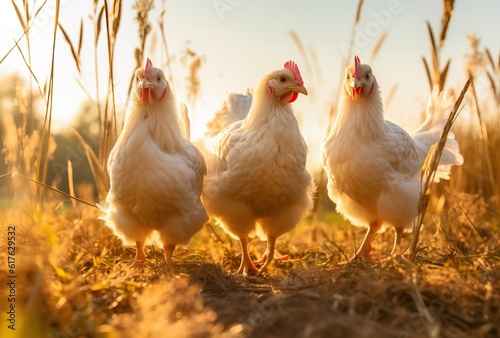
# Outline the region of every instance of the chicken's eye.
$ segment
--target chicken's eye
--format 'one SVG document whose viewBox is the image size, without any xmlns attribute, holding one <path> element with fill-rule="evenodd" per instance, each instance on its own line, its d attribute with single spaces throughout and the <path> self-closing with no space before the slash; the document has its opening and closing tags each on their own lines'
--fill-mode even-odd
<svg viewBox="0 0 500 338">
<path fill-rule="evenodd" d="M 157 82 L 161 82 L 161 78 L 159 75 L 157 78 Z"/>
<path fill-rule="evenodd" d="M 138 75 L 136 75 L 135 78 L 138 83 L 139 81 L 140 80 Z"/>
<path fill-rule="evenodd" d="M 350 74 L 348 73 L 346 73 L 346 79 L 349 80 L 350 80 Z"/>
<path fill-rule="evenodd" d="M 279 76 L 279 81 L 282 83 L 286 82 L 286 77 L 282 76 L 280 78 Z"/>
<path fill-rule="evenodd" d="M 366 80 L 369 80 L 370 78 L 370 73 L 367 73 L 365 77 Z"/>
</svg>

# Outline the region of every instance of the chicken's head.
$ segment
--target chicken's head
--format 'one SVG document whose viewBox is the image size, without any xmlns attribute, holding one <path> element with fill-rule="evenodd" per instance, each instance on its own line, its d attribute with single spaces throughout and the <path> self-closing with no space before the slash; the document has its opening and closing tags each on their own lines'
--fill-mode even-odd
<svg viewBox="0 0 500 338">
<path fill-rule="evenodd" d="M 293 103 L 297 98 L 299 93 L 307 95 L 308 93 L 305 87 L 298 67 L 294 61 L 289 61 L 285 63 L 284 68 L 269 74 L 267 84 L 267 90 L 270 96 L 279 100 L 285 103 Z"/>
<path fill-rule="evenodd" d="M 367 97 L 373 93 L 377 86 L 376 80 L 372 73 L 372 70 L 370 66 L 366 64 L 361 64 L 359 57 L 355 55 L 353 64 L 346 68 L 346 72 L 344 84 L 344 89 L 347 95 L 354 99 Z"/>
<path fill-rule="evenodd" d="M 151 104 L 157 101 L 163 100 L 168 95 L 169 85 L 162 70 L 153 66 L 151 61 L 148 57 L 145 67 L 138 68 L 135 73 L 135 79 L 136 83 L 135 88 L 135 93 L 138 99 L 143 103 L 147 103 Z"/>
</svg>

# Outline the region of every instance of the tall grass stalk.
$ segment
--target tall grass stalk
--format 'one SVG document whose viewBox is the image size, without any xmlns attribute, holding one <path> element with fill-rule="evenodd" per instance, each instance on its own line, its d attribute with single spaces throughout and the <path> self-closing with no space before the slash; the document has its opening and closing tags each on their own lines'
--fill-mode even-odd
<svg viewBox="0 0 500 338">
<path fill-rule="evenodd" d="M 430 56 L 432 68 L 430 67 L 428 62 L 425 57 L 422 57 L 423 62 L 426 72 L 431 93 L 436 83 L 439 87 L 439 90 L 442 91 L 444 87 L 451 59 L 448 59 L 442 70 L 440 66 L 440 53 L 445 41 L 448 28 L 453 12 L 454 4 L 454 0 L 443 0 L 443 12 L 438 43 L 436 43 L 435 35 L 432 29 L 430 22 L 428 20 L 426 23 L 431 44 Z"/>
<path fill-rule="evenodd" d="M 423 221 L 429 202 L 432 184 L 434 180 L 441 156 L 448 138 L 450 131 L 455 121 L 463 107 L 462 102 L 471 82 L 470 78 L 464 86 L 452 109 L 447 122 L 443 129 L 438 143 L 434 145 L 428 155 L 425 163 L 422 169 L 421 180 L 421 193 L 418 205 L 418 214 L 413 227 L 413 234 L 410 246 L 410 260 L 414 260 L 418 251 L 417 252 L 417 247 L 420 231 Z"/>
<path fill-rule="evenodd" d="M 149 13 L 153 8 L 154 4 L 152 0 L 136 0 L 133 8 L 136 12 L 136 21 L 138 25 L 139 47 L 135 48 L 134 52 L 136 64 L 135 67 L 136 69 L 144 65 L 144 56 L 147 39 L 152 29 L 151 23 L 149 17 Z M 128 90 L 127 95 L 127 105 L 128 103 L 128 98 L 132 90 L 135 75 L 132 73 L 129 82 Z M 169 82 L 171 79 L 169 77 Z"/>
<path fill-rule="evenodd" d="M 51 132 L 52 116 L 53 93 L 54 81 L 55 58 L 57 35 L 57 29 L 59 22 L 59 18 L 60 0 L 56 0 L 55 12 L 54 16 L 53 39 L 52 45 L 51 66 L 45 111 L 44 120 L 42 128 L 38 155 L 37 162 L 37 177 L 40 182 L 45 182 L 46 180 L 48 167 L 49 153 L 49 145 Z"/>
<path fill-rule="evenodd" d="M 165 9 L 166 1 L 162 0 L 162 9 L 160 15 L 158 19 L 158 24 L 160 31 L 161 39 L 164 51 L 165 51 L 166 66 L 168 71 L 168 75 L 167 75 L 169 83 L 171 84 L 173 90 L 175 91 L 173 76 L 171 64 L 171 58 L 166 37 L 165 32 L 166 32 L 165 23 L 165 19 L 166 7 Z"/>
<path fill-rule="evenodd" d="M 113 144 L 112 138 L 117 136 L 118 132 L 117 127 L 117 122 L 116 107 L 114 89 L 114 53 L 117 33 L 120 25 L 122 3 L 121 0 L 114 0 L 112 12 L 110 13 L 108 1 L 104 0 L 104 7 L 106 30 L 109 74 L 108 79 L 108 94 L 106 98 L 104 117 L 104 134 L 101 143 L 100 159 L 103 166 L 105 166 L 107 162 L 107 158 Z M 111 102 L 108 100 L 111 94 Z"/>
<path fill-rule="evenodd" d="M 349 48 L 344 60 L 341 66 L 338 84 L 337 88 L 339 88 L 335 94 L 335 99 L 332 108 L 330 109 L 330 113 L 328 117 L 328 121 L 326 135 L 328 135 L 333 125 L 336 115 L 337 108 L 341 96 L 342 86 L 344 79 L 344 70 L 349 64 L 352 59 L 352 55 L 354 46 L 354 42 L 356 35 L 357 28 L 359 25 L 360 20 L 364 2 L 364 0 L 359 0 L 357 8 L 349 45 Z"/>
<path fill-rule="evenodd" d="M 472 79 L 470 90 L 471 99 L 469 106 L 470 116 L 468 121 L 464 121 L 457 130 L 457 137 L 460 141 L 460 147 L 466 161 L 462 167 L 457 168 L 457 173 L 451 181 L 452 189 L 474 194 L 480 194 L 489 205 L 490 210 L 498 209 L 500 198 L 500 177 L 498 176 L 500 167 L 500 137 L 497 131 L 500 126 L 500 94 L 497 88 L 497 84 L 500 78 L 500 56 L 497 64 L 488 49 L 481 53 L 479 47 L 479 39 L 474 35 L 468 35 L 467 39 L 471 48 L 471 54 L 467 54 L 466 72 Z M 487 87 L 489 87 L 490 95 L 488 95 Z"/>
<path fill-rule="evenodd" d="M 47 2 L 47 0 L 45 0 L 31 16 L 29 8 L 29 3 L 27 0 L 23 0 L 23 11 L 21 11 L 15 1 L 11 0 L 11 2 L 16 13 L 19 23 L 23 30 L 22 35 L 15 41 L 12 47 L 1 60 L 0 63 L 4 61 L 16 47 L 19 52 L 23 60 L 26 67 L 29 71 L 31 75 L 28 80 L 29 83 L 27 105 L 26 110 L 27 119 L 24 119 L 21 128 L 26 136 L 31 136 L 35 129 L 35 118 L 33 102 L 34 102 L 33 85 L 32 81 L 34 80 L 37 86 L 40 96 L 44 99 L 47 104 L 48 98 L 44 97 L 46 93 L 45 88 L 43 90 L 31 66 L 32 64 L 32 59 L 30 33 L 31 26 Z M 27 45 L 27 58 L 19 44 L 25 38 Z M 35 165 L 38 165 L 34 174 L 38 176 L 41 161 L 41 156 Z"/>
<path fill-rule="evenodd" d="M 298 51 L 299 51 L 301 58 L 304 62 L 305 67 L 306 71 L 310 74 L 313 74 L 312 66 L 305 48 L 302 42 L 297 33 L 293 30 L 289 30 L 289 34 L 296 46 Z"/>
<path fill-rule="evenodd" d="M 97 188 L 99 199 L 103 198 L 109 186 L 107 174 L 105 173 L 107 160 L 110 151 L 118 134 L 118 127 L 115 94 L 114 63 L 114 56 L 117 36 L 121 21 L 122 9 L 122 4 L 121 0 L 115 0 L 112 2 L 104 0 L 101 6 L 99 1 L 94 1 L 93 13 L 91 19 L 94 26 L 94 36 L 93 47 L 95 82 L 95 99 L 92 99 L 92 95 L 85 89 L 85 86 L 80 85 L 90 99 L 95 102 L 97 110 L 99 143 L 98 155 L 96 155 L 92 149 L 86 143 L 80 135 L 76 132 L 78 140 L 84 149 L 92 171 Z M 109 71 L 107 81 L 107 91 L 103 107 L 100 95 L 100 71 L 98 54 L 99 48 L 99 40 L 103 31 L 106 40 L 107 62 Z M 81 53 L 83 38 L 83 19 L 80 23 L 80 31 L 77 44 L 74 44 L 71 39 L 62 26 L 60 28 L 73 56 L 78 73 L 82 77 L 82 70 Z M 104 20 L 104 31 L 103 28 L 103 18 Z M 77 82 L 81 84 L 81 79 Z"/>
<path fill-rule="evenodd" d="M 486 165 L 486 169 L 489 181 L 495 196 L 499 196 L 499 191 L 497 191 L 496 180 L 491 157 L 489 149 L 489 143 L 488 130 L 480 109 L 479 102 L 477 97 L 477 93 L 474 85 L 474 81 L 473 74 L 469 73 L 471 77 L 471 89 L 474 109 L 476 114 L 478 118 L 478 129 L 481 142 L 482 152 L 484 160 Z"/>
<path fill-rule="evenodd" d="M 71 160 L 68 160 L 67 163 L 68 179 L 69 195 L 73 197 L 75 197 L 74 181 L 73 172 L 73 168 Z M 73 199 L 71 199 L 71 202 L 74 208 L 76 205 L 76 201 Z"/>
<path fill-rule="evenodd" d="M 95 203 L 91 203 L 89 202 L 74 196 L 70 194 L 55 188 L 47 184 L 40 181 L 18 173 L 6 173 L 0 177 L 7 177 L 9 176 L 13 178 L 18 177 L 35 184 L 40 187 L 53 191 L 56 193 L 77 201 L 83 204 L 85 204 L 93 208 L 98 209 L 98 208 Z"/>
<path fill-rule="evenodd" d="M 100 200 L 104 198 L 109 190 L 110 185 L 109 178 L 107 171 L 105 166 L 102 166 L 98 158 L 92 149 L 85 141 L 81 135 L 74 129 L 72 129 L 72 132 L 78 140 L 84 151 L 90 166 L 91 172 L 95 182 L 98 194 L 98 199 Z"/>
<path fill-rule="evenodd" d="M 488 78 L 490 86 L 490 90 L 494 103 L 494 114 L 496 117 L 496 121 L 492 121 L 492 125 L 496 130 L 500 130 L 500 54 L 499 52 L 497 64 L 495 61 L 491 53 L 488 48 L 485 48 L 485 52 L 492 72 L 486 69 L 486 74 Z M 500 169 L 500 158 L 499 154 L 500 144 L 500 137 L 497 132 L 490 136 L 494 139 L 492 141 L 490 137 L 490 144 L 492 147 L 492 151 L 489 158 L 496 159 L 493 164 L 494 168 L 492 172 L 497 174 Z M 496 177 L 495 195 L 497 206 L 500 206 L 500 177 Z"/>
<path fill-rule="evenodd" d="M 29 122 L 26 129 L 26 134 L 31 134 L 35 127 L 35 118 L 32 104 L 34 100 L 33 93 L 32 77 L 30 77 L 28 81 L 29 81 L 29 86 L 28 90 L 29 94 L 28 99 L 28 118 Z M 31 41 L 29 37 L 29 30 L 26 30 L 25 34 L 26 34 L 27 47 L 28 55 L 28 61 L 30 65 L 32 64 Z M 27 23 L 29 21 L 30 15 L 28 5 L 28 0 L 23 0 L 25 16 Z M 41 9 L 46 2 L 46 1 L 42 5 Z"/>
<path fill-rule="evenodd" d="M 101 102 L 100 97 L 99 74 L 98 43 L 101 30 L 101 26 L 102 18 L 104 11 L 104 6 L 98 11 L 98 1 L 94 1 L 93 13 L 92 18 L 94 26 L 94 40 L 93 46 L 94 64 L 95 86 L 95 99 L 97 110 L 98 116 L 99 140 L 102 140 L 104 131 L 103 128 L 103 118 Z"/>
<path fill-rule="evenodd" d="M 16 3 L 12 0 L 12 4 L 16 12 L 19 21 L 23 29 L 23 34 L 26 38 L 27 46 L 28 61 L 26 61 L 21 49 L 18 44 L 19 41 L 15 44 L 21 53 L 24 60 L 27 64 L 31 65 L 31 45 L 29 35 L 30 29 L 29 31 L 30 14 L 27 0 L 23 0 L 24 18 Z M 28 90 L 29 94 L 28 101 L 28 116 L 29 124 L 27 124 L 26 133 L 30 134 L 34 127 L 34 116 L 33 116 L 31 104 L 33 100 L 32 83 L 32 79 L 30 76 L 29 80 L 29 86 Z"/>
</svg>

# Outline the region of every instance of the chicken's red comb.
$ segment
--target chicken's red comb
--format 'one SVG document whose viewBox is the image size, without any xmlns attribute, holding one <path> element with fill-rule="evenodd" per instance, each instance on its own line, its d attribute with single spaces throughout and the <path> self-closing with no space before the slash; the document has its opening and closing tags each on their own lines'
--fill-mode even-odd
<svg viewBox="0 0 500 338">
<path fill-rule="evenodd" d="M 152 63 L 150 59 L 148 58 L 147 57 L 146 67 L 145 65 L 144 75 L 146 78 L 150 76 L 150 72 L 152 67 Z"/>
<path fill-rule="evenodd" d="M 360 73 L 360 60 L 358 56 L 356 56 L 358 55 L 354 56 L 354 66 L 355 70 L 352 76 L 354 78 L 360 78 L 361 74 Z"/>
<path fill-rule="evenodd" d="M 297 65 L 294 61 L 290 60 L 291 61 L 287 61 L 284 65 L 284 68 L 290 70 L 293 74 L 295 78 L 296 81 L 301 85 L 303 85 L 303 80 L 301 76 L 300 72 Z"/>
</svg>

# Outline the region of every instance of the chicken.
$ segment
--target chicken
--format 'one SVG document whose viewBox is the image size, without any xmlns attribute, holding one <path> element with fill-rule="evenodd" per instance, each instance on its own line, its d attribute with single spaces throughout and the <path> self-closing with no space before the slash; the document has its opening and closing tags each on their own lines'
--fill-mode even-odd
<svg viewBox="0 0 500 338">
<path fill-rule="evenodd" d="M 130 107 L 123 130 L 109 156 L 108 165 L 110 180 L 110 189 L 106 199 L 106 205 L 100 207 L 104 212 L 102 218 L 106 223 L 126 245 L 136 244 L 136 257 L 131 267 L 141 267 L 145 261 L 144 244 L 159 236 L 164 249 L 166 262 L 170 265 L 175 245 L 187 243 L 194 234 L 199 231 L 207 220 L 208 216 L 200 198 L 206 167 L 204 159 L 198 149 L 182 136 L 175 97 L 161 69 L 153 67 L 149 58 L 145 66 L 135 70 L 135 80 Z"/>
<path fill-rule="evenodd" d="M 234 122 L 245 119 L 248 114 L 252 101 L 252 96 L 250 93 L 244 94 L 229 92 L 220 110 L 216 111 L 212 120 L 207 123 L 207 129 L 206 136 L 211 137 L 217 136 L 221 131 Z"/>
<path fill-rule="evenodd" d="M 274 250 L 276 239 L 287 232 L 291 231 L 312 207 L 312 196 L 314 189 L 312 177 L 306 170 L 307 147 L 301 134 L 291 105 L 297 98 L 299 93 L 307 95 L 300 72 L 294 61 L 285 62 L 284 68 L 270 73 L 262 79 L 254 93 L 254 98 L 247 116 L 244 120 L 235 122 L 226 128 L 217 136 L 213 149 L 213 168 L 207 177 L 202 197 L 207 210 L 229 234 L 240 241 L 242 253 L 241 263 L 237 273 L 260 275 L 274 259 Z M 249 255 L 247 247 L 248 239 L 252 234 L 267 239 L 267 248 L 261 259 L 254 264 Z M 258 271 L 255 264 L 262 264 Z"/>
<path fill-rule="evenodd" d="M 194 141 L 194 143 L 202 153 L 205 159 L 210 159 L 212 155 L 211 149 L 213 146 L 215 139 L 220 132 L 233 123 L 244 119 L 247 115 L 252 102 L 252 96 L 250 93 L 244 94 L 228 92 L 221 108 L 216 111 L 212 119 L 207 123 L 206 127 L 205 138 L 201 140 Z M 212 173 L 212 161 L 207 160 L 207 171 Z"/>
<path fill-rule="evenodd" d="M 421 190 L 420 177 L 422 167 L 432 145 L 439 140 L 443 127 L 447 120 L 445 102 L 445 98 L 435 90 L 428 106 L 427 118 L 412 137 L 396 124 L 384 120 L 382 100 L 378 84 L 370 66 L 362 63 L 356 55 L 353 65 L 347 67 L 340 106 L 332 130 L 324 141 L 322 148 L 322 162 L 328 178 L 328 191 L 330 199 L 336 204 L 337 211 L 342 214 L 356 226 L 367 226 L 368 230 L 361 245 L 351 260 L 361 257 L 371 262 L 375 262 L 371 255 L 371 242 L 375 235 L 385 229 L 386 225 L 393 225 L 396 233 L 392 254 L 400 243 L 403 230 L 410 230 L 417 215 L 417 207 Z M 463 161 L 457 142 L 453 139 L 454 135 L 450 133 L 441 159 L 436 179 L 449 179 L 449 172 L 452 165 L 461 165 Z"/>
</svg>

